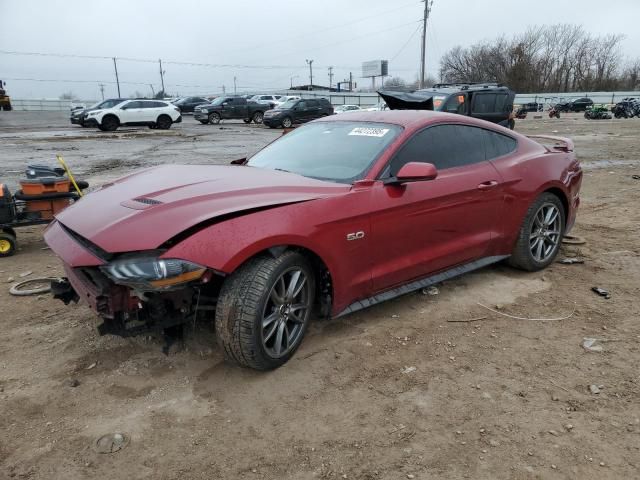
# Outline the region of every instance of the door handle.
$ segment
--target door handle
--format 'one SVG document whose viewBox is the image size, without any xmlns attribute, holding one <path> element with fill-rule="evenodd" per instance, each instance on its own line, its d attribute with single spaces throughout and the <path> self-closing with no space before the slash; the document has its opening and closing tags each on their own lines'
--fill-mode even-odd
<svg viewBox="0 0 640 480">
<path fill-rule="evenodd" d="M 498 186 L 498 182 L 494 180 L 490 180 L 492 181 L 487 181 L 482 183 L 477 186 L 477 189 L 480 190 L 484 191 L 489 190 Z"/>
</svg>

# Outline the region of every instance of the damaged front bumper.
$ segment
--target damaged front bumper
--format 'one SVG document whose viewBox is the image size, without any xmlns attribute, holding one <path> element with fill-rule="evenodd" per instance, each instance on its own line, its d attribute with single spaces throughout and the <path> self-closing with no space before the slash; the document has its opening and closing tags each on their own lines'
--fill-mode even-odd
<svg viewBox="0 0 640 480">
<path fill-rule="evenodd" d="M 210 270 L 196 280 L 167 288 L 152 290 L 145 290 L 117 283 L 105 273 L 105 269 L 114 256 L 102 251 L 85 240 L 70 232 L 55 220 L 45 232 L 45 239 L 53 251 L 63 260 L 66 277 L 51 282 L 53 296 L 66 304 L 83 301 L 102 318 L 103 322 L 98 328 L 100 334 L 112 334 L 128 337 L 152 331 L 160 331 L 195 320 L 198 308 L 209 311 L 214 308 L 221 279 Z"/>
</svg>

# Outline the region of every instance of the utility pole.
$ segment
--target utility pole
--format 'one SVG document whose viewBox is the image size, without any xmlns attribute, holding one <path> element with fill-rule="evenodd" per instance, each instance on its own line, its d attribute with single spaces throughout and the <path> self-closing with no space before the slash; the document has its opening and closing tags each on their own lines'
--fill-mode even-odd
<svg viewBox="0 0 640 480">
<path fill-rule="evenodd" d="M 312 58 L 311 60 L 307 59 L 306 58 L 306 62 L 309 66 L 310 74 L 310 81 L 309 90 L 313 90 L 313 78 L 312 65 L 314 60 Z"/>
<path fill-rule="evenodd" d="M 353 91 L 353 81 L 352 72 L 350 72 L 349 77 L 349 90 L 350 92 Z"/>
<path fill-rule="evenodd" d="M 238 94 L 237 93 L 237 91 L 236 76 L 233 77 L 234 87 L 234 95 Z"/>
<path fill-rule="evenodd" d="M 117 66 L 116 57 L 113 57 L 113 60 L 115 73 L 117 85 L 118 94 L 118 98 L 121 98 L 121 95 L 119 81 Z"/>
<path fill-rule="evenodd" d="M 425 88 L 425 71 L 426 67 L 425 63 L 426 51 L 426 34 L 427 24 L 429 16 L 433 2 L 433 0 L 422 0 L 425 4 L 424 8 L 423 21 L 423 25 L 421 43 L 421 54 L 420 61 L 421 59 L 420 78 L 420 89 Z"/>
<path fill-rule="evenodd" d="M 162 66 L 161 59 L 159 59 L 159 68 L 161 80 L 161 84 L 162 88 L 163 96 L 166 96 L 164 83 L 164 79 L 163 77 L 165 72 L 163 71 Z"/>
<path fill-rule="evenodd" d="M 101 83 L 100 82 L 99 87 L 101 92 L 102 100 L 104 100 L 104 89 L 105 85 Z"/>
<path fill-rule="evenodd" d="M 334 75 L 333 72 L 333 66 L 329 66 L 328 68 L 329 84 L 329 89 L 331 92 L 332 84 L 332 80 Z"/>
</svg>

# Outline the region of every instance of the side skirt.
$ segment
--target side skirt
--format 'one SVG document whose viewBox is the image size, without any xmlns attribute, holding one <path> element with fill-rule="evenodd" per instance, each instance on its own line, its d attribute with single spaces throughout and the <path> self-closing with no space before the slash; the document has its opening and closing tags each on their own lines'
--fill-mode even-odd
<svg viewBox="0 0 640 480">
<path fill-rule="evenodd" d="M 357 301 L 348 306 L 348 307 L 333 318 L 337 318 L 369 307 L 377 304 L 441 282 L 484 267 L 502 260 L 509 257 L 509 255 L 485 257 L 474 261 L 442 272 L 395 288 L 362 300 Z"/>
</svg>

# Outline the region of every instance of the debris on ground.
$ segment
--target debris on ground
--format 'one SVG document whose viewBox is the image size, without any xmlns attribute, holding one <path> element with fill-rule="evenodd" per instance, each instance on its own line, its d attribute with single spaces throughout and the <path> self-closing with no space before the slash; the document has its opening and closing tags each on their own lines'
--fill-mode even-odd
<svg viewBox="0 0 640 480">
<path fill-rule="evenodd" d="M 595 286 L 593 288 L 592 286 L 592 291 L 606 299 L 610 299 L 611 298 L 611 294 L 606 290 L 602 288 Z"/>
<path fill-rule="evenodd" d="M 51 281 L 56 279 L 49 277 L 43 277 L 41 278 L 33 278 L 17 283 L 11 287 L 9 291 L 11 295 L 18 296 L 26 296 L 35 295 L 51 292 Z"/>
<path fill-rule="evenodd" d="M 434 286 L 430 286 L 430 287 L 422 289 L 422 294 L 425 295 L 437 295 L 439 294 L 439 290 L 438 287 Z"/>
<path fill-rule="evenodd" d="M 639 180 L 640 180 L 640 175 L 634 174 L 636 175 L 632 175 L 632 179 Z"/>
<path fill-rule="evenodd" d="M 590 392 L 593 394 L 598 394 L 600 393 L 602 388 L 603 388 L 603 385 L 597 386 L 599 385 L 591 384 L 589 387 Z"/>
<path fill-rule="evenodd" d="M 72 378 L 73 379 L 68 379 L 65 381 L 65 385 L 70 387 L 74 388 L 80 385 L 80 383 L 78 379 Z"/>
<path fill-rule="evenodd" d="M 586 337 L 583 340 L 582 346 L 586 351 L 593 352 L 601 352 L 604 350 L 603 349 L 602 345 L 597 344 L 598 340 L 599 339 Z"/>
<path fill-rule="evenodd" d="M 417 367 L 413 366 L 407 366 L 409 367 L 404 367 L 401 371 L 401 373 L 406 374 L 411 373 L 417 370 Z"/>
<path fill-rule="evenodd" d="M 563 238 L 562 242 L 565 244 L 574 245 L 581 245 L 586 243 L 586 240 L 581 237 L 570 235 L 565 235 Z"/>
<path fill-rule="evenodd" d="M 122 449 L 128 445 L 129 441 L 128 437 L 123 434 L 119 433 L 112 433 L 103 436 L 97 439 L 95 443 L 95 448 L 97 452 L 105 454 L 114 453 Z"/>
<path fill-rule="evenodd" d="M 30 271 L 25 271 L 27 272 L 24 272 L 20 274 L 19 275 L 20 278 L 23 278 L 28 276 L 32 274 L 34 272 Z"/>
<path fill-rule="evenodd" d="M 570 265 L 573 264 L 584 264 L 584 260 L 574 257 L 568 257 L 559 261 L 558 263 Z"/>
</svg>

